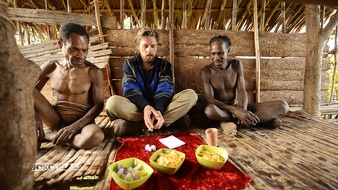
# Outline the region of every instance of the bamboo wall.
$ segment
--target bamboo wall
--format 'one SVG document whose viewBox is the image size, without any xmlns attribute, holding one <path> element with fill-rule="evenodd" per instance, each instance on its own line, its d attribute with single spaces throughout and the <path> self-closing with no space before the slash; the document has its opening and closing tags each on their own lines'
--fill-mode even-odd
<svg viewBox="0 0 338 190">
<path fill-rule="evenodd" d="M 253 32 L 241 32 L 218 30 L 174 30 L 174 44 L 175 58 L 174 62 L 175 84 L 175 88 L 177 92 L 187 88 L 193 88 L 202 100 L 204 96 L 204 92 L 200 72 L 201 68 L 212 62 L 209 57 L 209 39 L 216 34 L 226 35 L 231 39 L 232 43 L 229 56 L 238 58 L 243 62 L 244 68 L 244 72 L 249 101 L 253 103 L 255 94 L 255 61 L 254 36 Z M 291 34 L 273 33 L 261 32 L 259 36 L 261 58 L 261 101 L 270 101 L 280 99 L 285 100 L 292 105 L 301 105 L 303 100 L 305 58 L 306 54 L 306 38 L 305 34 Z M 119 94 L 123 93 L 121 85 L 122 73 L 122 65 L 125 58 L 136 55 L 136 50 L 134 40 L 137 30 L 108 30 L 106 40 L 109 41 L 109 46 L 113 49 L 111 58 L 109 62 L 112 81 L 113 93 Z M 165 30 L 158 30 L 160 37 L 160 43 L 158 51 L 159 56 L 169 60 L 169 32 Z M 321 99 L 323 103 L 327 101 L 327 95 L 329 79 L 328 75 L 329 63 L 328 59 L 323 59 Z"/>
</svg>

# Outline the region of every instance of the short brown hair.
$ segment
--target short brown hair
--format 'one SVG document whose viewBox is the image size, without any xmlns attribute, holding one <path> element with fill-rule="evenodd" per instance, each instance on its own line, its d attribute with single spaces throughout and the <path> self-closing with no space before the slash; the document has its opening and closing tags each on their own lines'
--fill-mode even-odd
<svg viewBox="0 0 338 190">
<path fill-rule="evenodd" d="M 154 30 L 150 28 L 143 28 L 139 30 L 135 39 L 136 44 L 139 44 L 142 38 L 147 37 L 155 37 L 157 41 L 158 44 L 159 42 L 159 37 L 158 33 Z"/>
</svg>

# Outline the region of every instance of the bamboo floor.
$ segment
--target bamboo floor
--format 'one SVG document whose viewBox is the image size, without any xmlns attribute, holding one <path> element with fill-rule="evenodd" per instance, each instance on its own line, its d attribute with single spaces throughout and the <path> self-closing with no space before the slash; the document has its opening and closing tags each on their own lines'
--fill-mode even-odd
<svg viewBox="0 0 338 190">
<path fill-rule="evenodd" d="M 168 134 L 184 131 L 191 131 L 200 135 L 203 140 L 205 137 L 204 130 L 209 127 L 218 127 L 219 131 L 219 146 L 227 149 L 229 153 L 229 161 L 252 178 L 252 182 L 247 186 L 246 190 L 262 189 L 338 189 L 338 126 L 337 124 L 314 118 L 299 111 L 289 111 L 286 116 L 281 118 L 283 122 L 283 126 L 277 129 L 270 129 L 261 127 L 247 128 L 239 128 L 235 138 L 226 138 L 217 123 L 212 123 L 202 116 L 191 116 L 192 124 L 190 128 L 174 128 L 162 129 L 152 133 L 147 133 L 143 135 L 159 135 Z M 115 153 L 120 144 L 116 141 L 117 137 L 112 133 L 114 123 L 109 120 L 106 116 L 100 115 L 96 121 L 105 133 L 106 137 L 104 141 L 99 147 L 88 150 L 79 150 L 63 147 L 56 147 L 48 143 L 43 144 L 43 148 L 38 151 L 37 162 L 62 163 L 66 162 L 71 163 L 78 164 L 76 170 L 35 171 L 34 175 L 36 183 L 35 189 L 87 189 L 104 190 L 109 189 L 110 177 L 107 166 L 114 162 Z"/>
</svg>

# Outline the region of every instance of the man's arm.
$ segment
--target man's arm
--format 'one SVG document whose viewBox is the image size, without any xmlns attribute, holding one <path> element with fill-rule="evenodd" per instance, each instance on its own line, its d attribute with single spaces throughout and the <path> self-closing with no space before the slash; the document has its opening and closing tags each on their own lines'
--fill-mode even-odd
<svg viewBox="0 0 338 190">
<path fill-rule="evenodd" d="M 164 60 L 159 60 L 161 61 L 160 65 L 161 65 L 159 76 L 159 80 L 154 97 L 154 109 L 160 111 L 162 115 L 163 115 L 171 101 L 174 93 L 173 80 L 171 65 L 170 63 Z"/>
<path fill-rule="evenodd" d="M 245 82 L 243 72 L 243 67 L 242 63 L 238 60 L 236 60 L 235 68 L 234 68 L 237 72 L 238 73 L 237 78 L 237 96 L 238 106 L 246 110 L 247 110 L 247 108 L 248 100 L 246 91 L 245 86 Z"/>
<path fill-rule="evenodd" d="M 44 110 L 43 106 L 41 102 L 45 101 L 43 96 L 40 92 L 48 81 L 49 79 L 49 74 L 53 72 L 54 71 L 56 67 L 55 62 L 57 61 L 50 61 L 45 63 L 40 67 L 41 69 L 40 74 L 34 88 L 33 89 L 34 107 L 35 111 L 35 118 L 37 133 L 37 135 L 39 139 L 43 139 L 45 135 L 43 128 L 43 123 L 42 121 L 38 110 Z"/>
<path fill-rule="evenodd" d="M 124 96 L 137 106 L 140 111 L 143 111 L 146 106 L 151 104 L 143 97 L 142 91 L 138 85 L 136 75 L 139 73 L 136 73 L 135 64 L 133 63 L 134 59 L 129 59 L 124 62 L 123 67 L 123 75 L 122 86 L 124 90 Z"/>
</svg>

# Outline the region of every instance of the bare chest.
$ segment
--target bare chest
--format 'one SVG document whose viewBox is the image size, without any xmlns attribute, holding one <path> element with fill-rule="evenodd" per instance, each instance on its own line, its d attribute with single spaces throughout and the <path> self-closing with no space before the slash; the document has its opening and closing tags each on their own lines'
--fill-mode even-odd
<svg viewBox="0 0 338 190">
<path fill-rule="evenodd" d="M 228 89 L 232 89 L 236 87 L 237 75 L 237 73 L 228 71 L 212 71 L 211 74 L 211 83 L 213 87 L 216 91 L 220 91 Z"/>
<path fill-rule="evenodd" d="M 88 72 L 89 68 L 74 68 L 70 69 L 59 67 L 52 73 L 50 78 L 51 80 L 51 85 L 54 90 L 61 94 L 66 95 L 79 95 L 84 94 L 88 92 L 91 85 L 91 81 Z"/>
</svg>

